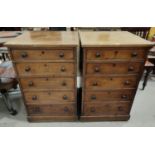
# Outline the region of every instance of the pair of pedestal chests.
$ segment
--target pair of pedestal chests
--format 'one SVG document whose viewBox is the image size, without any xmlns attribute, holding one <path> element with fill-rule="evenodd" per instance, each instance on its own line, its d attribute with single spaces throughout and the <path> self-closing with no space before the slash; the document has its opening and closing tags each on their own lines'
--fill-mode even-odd
<svg viewBox="0 0 155 155">
<path fill-rule="evenodd" d="M 128 120 L 130 116 L 130 112 L 140 78 L 143 72 L 144 64 L 148 51 L 153 45 L 152 43 L 132 34 L 128 32 L 59 32 L 53 32 L 25 32 L 17 38 L 13 39 L 6 43 L 6 46 L 10 49 L 10 53 L 17 75 L 27 111 L 29 121 L 70 121 L 77 120 L 79 115 L 80 120 L 90 121 L 92 120 L 96 121 L 107 120 Z M 82 96 L 81 102 L 77 102 L 81 95 L 77 93 L 77 75 L 82 77 Z"/>
</svg>

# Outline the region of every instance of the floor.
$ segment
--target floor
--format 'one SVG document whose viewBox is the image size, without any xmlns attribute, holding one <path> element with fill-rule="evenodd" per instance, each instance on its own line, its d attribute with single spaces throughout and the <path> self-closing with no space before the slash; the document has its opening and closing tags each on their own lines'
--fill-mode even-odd
<svg viewBox="0 0 155 155">
<path fill-rule="evenodd" d="M 17 127 L 29 127 L 34 126 L 38 127 L 43 126 L 51 127 L 49 126 L 58 127 L 56 126 L 63 127 L 112 127 L 125 127 L 130 126 L 128 127 L 151 126 L 155 126 L 155 79 L 150 79 L 144 91 L 141 91 L 140 89 L 142 85 L 142 82 L 140 82 L 139 86 L 134 102 L 131 112 L 131 117 L 129 121 L 109 122 L 58 122 L 38 123 L 29 123 L 26 119 L 26 113 L 20 93 L 15 94 L 11 94 L 11 100 L 18 110 L 18 114 L 15 116 L 10 116 L 3 103 L 3 101 L 0 97 L 0 126 Z"/>
</svg>

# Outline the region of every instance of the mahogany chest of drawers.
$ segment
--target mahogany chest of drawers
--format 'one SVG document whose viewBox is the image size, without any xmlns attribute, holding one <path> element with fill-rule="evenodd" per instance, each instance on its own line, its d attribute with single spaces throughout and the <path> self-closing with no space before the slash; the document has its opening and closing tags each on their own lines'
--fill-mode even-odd
<svg viewBox="0 0 155 155">
<path fill-rule="evenodd" d="M 89 121 L 94 120 L 128 120 L 130 116 L 130 112 L 134 99 L 135 95 L 142 73 L 143 73 L 144 63 L 149 49 L 152 45 L 152 43 L 132 34 L 128 32 L 80 32 L 80 37 L 82 49 L 83 58 L 82 89 L 82 99 L 81 120 L 85 120 Z"/>
<path fill-rule="evenodd" d="M 24 32 L 22 35 L 6 43 L 6 46 L 9 47 L 12 60 L 14 64 L 19 81 L 20 86 L 23 96 L 25 104 L 27 111 L 29 121 L 46 121 L 50 120 L 55 121 L 71 121 L 77 119 L 77 94 L 76 87 L 77 65 L 77 55 L 76 57 L 79 42 L 78 39 L 78 34 L 75 32 Z"/>
</svg>

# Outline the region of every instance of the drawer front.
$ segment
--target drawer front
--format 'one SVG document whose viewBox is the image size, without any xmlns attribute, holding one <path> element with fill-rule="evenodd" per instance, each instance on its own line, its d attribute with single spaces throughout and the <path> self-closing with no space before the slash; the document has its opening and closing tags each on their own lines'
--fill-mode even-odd
<svg viewBox="0 0 155 155">
<path fill-rule="evenodd" d="M 84 101 L 89 104 L 90 103 L 100 102 L 105 101 L 128 101 L 132 100 L 132 99 L 134 95 L 134 90 L 126 90 L 120 91 L 120 90 L 118 91 L 98 91 L 100 92 L 94 91 L 96 92 L 87 91 L 85 92 Z"/>
<path fill-rule="evenodd" d="M 136 88 L 137 78 L 139 77 L 133 76 L 130 76 L 126 77 L 86 77 L 85 86 L 86 89 L 93 89 L 91 90 L 99 89 L 104 89 L 102 90 L 109 89 L 115 89 L 130 88 Z"/>
<path fill-rule="evenodd" d="M 54 50 L 16 50 L 12 51 L 12 54 L 13 60 L 22 60 L 20 61 L 27 60 L 73 60 L 74 58 L 74 54 L 73 50 L 56 50 L 52 49 Z"/>
<path fill-rule="evenodd" d="M 99 116 L 106 115 L 125 115 L 129 114 L 131 105 L 130 102 L 110 102 L 108 103 L 103 103 L 102 105 L 98 104 L 100 105 L 90 105 L 86 104 L 84 105 L 83 114 L 86 115 L 90 116 L 94 116 L 101 115 Z"/>
<path fill-rule="evenodd" d="M 76 110 L 75 105 L 67 105 L 65 104 L 61 105 L 55 104 L 57 105 L 29 105 L 27 106 L 27 110 L 29 115 L 38 115 L 53 116 L 71 116 L 76 114 Z"/>
<path fill-rule="evenodd" d="M 119 50 L 115 49 L 88 49 L 86 52 L 86 59 L 89 60 L 98 60 L 117 59 L 133 60 L 144 60 L 146 54 L 144 50 L 138 49 L 133 50 L 125 49 L 117 49 Z"/>
<path fill-rule="evenodd" d="M 25 100 L 27 104 L 53 104 L 57 103 L 55 104 L 60 104 L 72 102 L 75 102 L 75 95 L 73 91 L 69 92 L 70 91 L 59 92 L 61 91 L 56 92 L 48 91 L 43 91 L 41 92 L 24 92 L 24 94 Z"/>
<path fill-rule="evenodd" d="M 74 90 L 75 86 L 75 79 L 73 78 L 60 78 L 62 77 L 54 78 L 48 78 L 50 77 L 44 78 L 34 78 L 29 77 L 25 78 L 21 78 L 20 81 L 20 82 L 24 91 L 26 89 L 30 90 L 43 89 L 53 90 L 57 89 L 66 90 Z"/>
<path fill-rule="evenodd" d="M 143 63 L 134 62 L 118 63 L 112 62 L 110 63 L 87 63 L 86 66 L 86 74 L 125 74 L 136 73 L 140 72 L 143 66 Z"/>
<path fill-rule="evenodd" d="M 53 76 L 57 76 L 55 75 L 62 76 L 73 76 L 75 74 L 75 70 L 74 63 L 40 63 L 36 62 L 38 63 L 16 63 L 16 66 L 19 76 L 33 76 L 31 75 L 38 76 L 47 76 L 45 75 Z"/>
</svg>

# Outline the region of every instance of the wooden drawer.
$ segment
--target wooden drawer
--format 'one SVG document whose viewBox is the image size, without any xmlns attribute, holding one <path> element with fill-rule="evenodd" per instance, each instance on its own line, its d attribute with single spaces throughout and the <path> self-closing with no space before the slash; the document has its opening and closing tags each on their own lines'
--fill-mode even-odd
<svg viewBox="0 0 155 155">
<path fill-rule="evenodd" d="M 62 78 L 64 77 L 52 78 L 47 77 L 45 78 L 34 78 L 29 77 L 25 78 L 21 78 L 20 81 L 21 84 L 23 89 L 24 90 L 28 89 L 29 90 L 39 90 L 43 89 L 44 90 L 46 89 L 51 90 L 55 90 L 59 89 L 64 90 L 74 90 L 75 86 L 75 79 L 73 78 Z"/>
<path fill-rule="evenodd" d="M 57 105 L 52 104 L 54 105 L 29 105 L 27 106 L 27 110 L 29 115 L 42 115 L 49 116 L 47 115 L 52 116 L 71 116 L 76 114 L 76 109 L 75 105 L 69 105 L 63 104 L 64 105 L 55 104 Z"/>
<path fill-rule="evenodd" d="M 99 89 L 103 90 L 110 89 L 115 89 L 132 88 L 136 88 L 137 80 L 138 77 L 136 76 L 132 76 L 112 77 L 108 76 L 110 77 L 103 77 L 99 76 L 101 77 L 86 77 L 85 86 L 85 88 L 90 90 L 91 88 L 92 90 Z"/>
<path fill-rule="evenodd" d="M 35 63 L 16 63 L 17 73 L 18 71 L 19 76 L 48 76 L 46 75 L 51 76 L 73 76 L 75 73 L 75 68 L 74 63 L 47 63 L 37 62 Z"/>
<path fill-rule="evenodd" d="M 109 101 L 129 101 L 133 99 L 134 94 L 135 90 L 131 89 L 132 90 L 127 90 L 119 91 L 121 90 L 115 91 L 94 91 L 96 92 L 91 91 L 87 91 L 85 92 L 84 101 L 89 104 L 90 103 L 98 102 Z"/>
<path fill-rule="evenodd" d="M 122 74 L 139 73 L 141 70 L 144 64 L 143 63 L 133 62 L 127 62 L 123 63 L 119 62 L 120 63 L 116 62 L 111 62 L 109 63 L 87 63 L 86 66 L 86 74 Z"/>
<path fill-rule="evenodd" d="M 114 60 L 119 59 L 124 60 L 122 59 L 127 60 L 144 60 L 145 58 L 146 52 L 142 49 L 125 49 L 109 48 L 98 48 L 94 49 L 87 49 L 86 52 L 86 59 L 89 60 L 105 60 L 109 59 Z"/>
<path fill-rule="evenodd" d="M 131 104 L 130 102 L 105 102 L 107 103 L 102 103 L 102 105 L 100 104 L 89 105 L 87 104 L 84 105 L 83 114 L 85 115 L 92 116 L 90 115 L 94 116 L 99 115 L 97 116 L 101 115 L 99 116 L 106 115 L 125 115 L 129 114 L 130 110 Z"/>
<path fill-rule="evenodd" d="M 72 103 L 75 102 L 75 96 L 74 91 L 59 91 L 55 92 L 51 91 L 42 91 L 40 92 L 34 91 L 32 92 L 24 92 L 24 94 L 25 100 L 27 104 L 57 104 L 70 103 L 68 102 Z"/>
<path fill-rule="evenodd" d="M 66 50 L 62 49 L 64 50 L 58 49 L 52 49 L 50 50 L 13 50 L 12 53 L 13 60 L 17 60 L 21 61 L 28 60 L 73 60 L 74 58 L 74 51 L 70 49 Z"/>
</svg>

